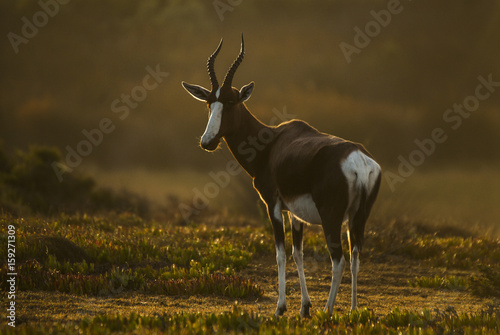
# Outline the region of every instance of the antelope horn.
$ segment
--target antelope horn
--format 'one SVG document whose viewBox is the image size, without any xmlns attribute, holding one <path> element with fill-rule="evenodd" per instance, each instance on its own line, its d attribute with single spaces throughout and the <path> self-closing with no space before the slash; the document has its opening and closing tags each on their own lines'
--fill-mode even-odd
<svg viewBox="0 0 500 335">
<path fill-rule="evenodd" d="M 215 59 L 218 54 L 220 50 L 222 45 L 223 39 L 221 39 L 219 44 L 217 48 L 214 52 L 209 58 L 207 62 L 207 66 L 210 79 L 212 87 L 212 91 L 220 86 L 219 85 L 216 76 L 214 68 L 214 65 Z"/>
<path fill-rule="evenodd" d="M 244 44 L 243 33 L 242 35 L 241 48 L 238 56 L 231 66 L 226 75 L 222 86 L 224 87 L 229 86 L 227 87 L 231 88 L 233 77 L 238 67 L 242 61 L 244 57 Z"/>
</svg>

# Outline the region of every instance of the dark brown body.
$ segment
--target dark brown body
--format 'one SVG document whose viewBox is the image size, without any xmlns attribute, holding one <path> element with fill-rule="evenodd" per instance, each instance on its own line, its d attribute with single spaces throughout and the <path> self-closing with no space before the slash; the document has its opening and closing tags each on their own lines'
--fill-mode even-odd
<svg viewBox="0 0 500 335">
<path fill-rule="evenodd" d="M 282 315 L 286 308 L 285 285 L 285 267 L 286 259 L 283 215 L 290 215 L 292 223 L 293 256 L 297 265 L 302 295 L 301 316 L 309 315 L 310 299 L 307 290 L 303 266 L 302 239 L 304 222 L 322 225 L 332 262 L 332 284 L 325 310 L 332 312 L 345 263 L 341 246 L 341 225 L 348 219 L 352 280 L 352 309 L 356 308 L 357 276 L 359 268 L 359 253 L 362 249 L 365 224 L 379 189 L 381 177 L 380 167 L 362 145 L 320 132 L 303 121 L 295 120 L 283 123 L 276 127 L 267 126 L 254 117 L 243 103 L 250 97 L 254 84 L 250 83 L 239 90 L 230 86 L 232 78 L 244 55 L 244 45 L 242 39 L 242 47 L 239 55 L 227 74 L 222 87 L 218 85 L 213 68 L 213 62 L 221 47 L 222 41 L 207 63 L 212 84 L 211 92 L 200 86 L 182 83 L 186 90 L 198 100 L 206 101 L 210 110 L 210 118 L 201 142 L 202 149 L 215 150 L 223 138 L 235 158 L 253 179 L 253 184 L 265 204 L 275 234 L 279 284 L 279 299 L 275 316 Z"/>
</svg>

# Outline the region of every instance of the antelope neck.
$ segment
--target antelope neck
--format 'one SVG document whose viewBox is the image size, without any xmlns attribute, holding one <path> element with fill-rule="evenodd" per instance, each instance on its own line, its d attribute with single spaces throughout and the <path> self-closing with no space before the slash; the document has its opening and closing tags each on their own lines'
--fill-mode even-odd
<svg viewBox="0 0 500 335">
<path fill-rule="evenodd" d="M 246 171 L 250 176 L 254 177 L 257 169 L 257 165 L 265 151 L 265 145 L 258 143 L 258 139 L 265 132 L 273 132 L 273 127 L 267 126 L 259 120 L 242 104 L 241 115 L 238 124 L 239 126 L 232 132 L 224 137 L 224 138 L 229 149 L 238 162 Z"/>
</svg>

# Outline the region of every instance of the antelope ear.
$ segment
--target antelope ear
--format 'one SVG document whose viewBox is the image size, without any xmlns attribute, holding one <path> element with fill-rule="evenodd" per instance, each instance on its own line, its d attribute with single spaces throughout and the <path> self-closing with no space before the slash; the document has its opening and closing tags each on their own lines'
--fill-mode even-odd
<svg viewBox="0 0 500 335">
<path fill-rule="evenodd" d="M 239 98 L 239 102 L 243 102 L 249 99 L 252 93 L 254 86 L 254 82 L 252 82 L 242 87 L 240 91 Z"/>
<path fill-rule="evenodd" d="M 210 95 L 210 91 L 201 86 L 189 84 L 183 81 L 182 80 L 182 85 L 188 93 L 196 99 L 200 101 L 206 102 L 209 95 Z"/>
</svg>

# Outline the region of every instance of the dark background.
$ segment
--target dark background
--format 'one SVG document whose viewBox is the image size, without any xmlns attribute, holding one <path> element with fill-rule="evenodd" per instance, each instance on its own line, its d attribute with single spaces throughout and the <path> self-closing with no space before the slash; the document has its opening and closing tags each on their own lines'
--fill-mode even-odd
<svg viewBox="0 0 500 335">
<path fill-rule="evenodd" d="M 230 155 L 225 149 L 209 154 L 200 150 L 197 144 L 207 122 L 206 107 L 189 96 L 180 85 L 181 80 L 210 87 L 205 62 L 223 36 L 224 44 L 215 66 L 220 79 L 238 53 L 241 33 L 245 34 L 246 56 L 232 84 L 238 87 L 255 80 L 256 87 L 247 107 L 264 122 L 269 123 L 275 109 L 305 120 L 320 130 L 363 143 L 372 152 L 384 169 L 397 174 L 401 156 L 407 159 L 416 148 L 414 141 L 429 138 L 434 129 L 442 128 L 447 136 L 404 182 L 398 183 L 394 193 L 385 185 L 385 199 L 410 216 L 418 210 L 408 210 L 415 202 L 426 206 L 444 198 L 443 217 L 454 216 L 453 211 L 473 201 L 475 210 L 496 224 L 498 211 L 489 214 L 498 198 L 500 145 L 500 92 L 494 92 L 454 130 L 443 118 L 445 111 L 474 94 L 481 76 L 500 82 L 500 1 L 446 1 L 307 1 L 169 1 L 163 0 L 125 1 L 71 1 L 66 4 L 49 1 L 3 1 L 0 5 L 0 29 L 2 33 L 0 60 L 0 134 L 5 150 L 12 154 L 17 149 L 26 150 L 32 144 L 56 146 L 65 158 L 69 147 L 76 150 L 79 142 L 86 139 L 82 131 L 96 129 L 105 117 L 115 126 L 70 173 L 89 173 L 106 184 L 133 189 L 161 200 L 168 194 L 188 199 L 193 196 L 193 188 L 202 189 L 210 179 L 207 172 L 223 170 Z M 122 120 L 111 104 L 143 83 L 148 67 L 170 73 Z M 363 31 L 368 23 L 375 22 L 373 12 L 388 11 L 388 5 L 398 9 L 362 49 L 348 61 L 339 46 L 342 42 L 355 45 L 356 26 Z M 13 48 L 8 33 L 22 37 L 25 21 L 41 23 L 35 35 Z M 246 176 L 232 188 L 251 191 Z M 51 9 L 53 16 L 40 14 L 44 6 Z M 255 208 L 252 198 L 238 194 Z M 394 208 L 382 203 L 381 207 L 390 213 Z"/>
</svg>

